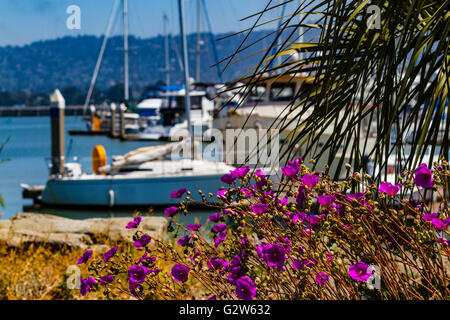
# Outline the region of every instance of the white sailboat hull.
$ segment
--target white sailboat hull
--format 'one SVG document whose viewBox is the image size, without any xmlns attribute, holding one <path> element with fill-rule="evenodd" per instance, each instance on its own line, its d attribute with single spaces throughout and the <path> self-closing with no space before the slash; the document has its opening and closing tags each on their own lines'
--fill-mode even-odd
<svg viewBox="0 0 450 320">
<path fill-rule="evenodd" d="M 99 176 L 89 176 L 85 178 L 53 179 L 48 181 L 42 195 L 42 202 L 47 205 L 64 206 L 99 206 L 103 207 L 130 206 L 174 205 L 179 203 L 179 199 L 173 199 L 169 196 L 172 191 L 177 190 L 184 187 L 191 191 L 193 199 L 201 201 L 198 190 L 202 190 L 205 194 L 212 193 L 215 195 L 217 191 L 223 184 L 220 179 L 223 174 L 215 174 L 155 177 L 129 177 Z"/>
</svg>

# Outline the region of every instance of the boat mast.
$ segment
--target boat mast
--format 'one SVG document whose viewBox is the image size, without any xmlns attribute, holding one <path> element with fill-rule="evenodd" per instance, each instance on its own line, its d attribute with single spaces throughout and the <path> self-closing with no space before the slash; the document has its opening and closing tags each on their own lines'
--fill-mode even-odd
<svg viewBox="0 0 450 320">
<path fill-rule="evenodd" d="M 200 35 L 201 23 L 201 0 L 197 0 L 197 35 L 196 54 L 196 82 L 200 82 L 200 59 L 201 41 Z"/>
<path fill-rule="evenodd" d="M 84 104 L 83 111 L 83 115 L 85 115 L 91 98 L 96 81 L 98 76 L 102 61 L 106 46 L 108 39 L 110 35 L 111 29 L 116 16 L 116 12 L 119 4 L 119 0 L 115 0 L 108 23 L 101 47 L 101 48 L 95 67 L 86 99 Z"/>
<path fill-rule="evenodd" d="M 124 97 L 125 101 L 129 101 L 129 57 L 128 36 L 128 0 L 123 0 L 123 12 L 124 34 L 124 83 Z"/>
<path fill-rule="evenodd" d="M 185 88 L 185 110 L 188 130 L 190 138 L 191 152 L 191 159 L 194 155 L 193 151 L 194 147 L 194 143 L 193 136 L 190 113 L 191 113 L 190 89 L 189 80 L 189 70 L 188 57 L 186 36 L 185 32 L 184 17 L 184 9 L 183 0 L 178 0 L 179 15 L 180 25 L 180 32 L 181 42 L 183 54 L 184 78 Z"/>
<path fill-rule="evenodd" d="M 168 17 L 165 13 L 163 19 L 164 20 L 164 24 L 165 42 L 165 62 L 166 82 L 166 86 L 169 86 L 170 84 L 170 79 L 169 52 L 169 37 L 168 26 L 169 20 L 168 22 Z"/>
</svg>

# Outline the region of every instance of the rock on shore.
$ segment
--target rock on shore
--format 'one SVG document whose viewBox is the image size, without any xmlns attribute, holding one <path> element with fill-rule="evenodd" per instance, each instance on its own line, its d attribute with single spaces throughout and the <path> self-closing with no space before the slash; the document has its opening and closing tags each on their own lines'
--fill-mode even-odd
<svg viewBox="0 0 450 320">
<path fill-rule="evenodd" d="M 128 217 L 120 218 L 96 218 L 81 220 L 75 220 L 46 214 L 24 213 L 16 216 L 8 220 L 0 220 L 0 241 L 12 247 L 18 247 L 26 244 L 35 243 L 44 243 L 56 246 L 66 246 L 76 248 L 86 248 L 98 245 L 95 239 L 100 235 L 104 235 L 109 239 L 113 241 L 132 241 L 132 237 L 136 230 L 134 229 L 129 230 L 125 228 L 128 222 L 133 219 Z M 142 222 L 138 229 L 156 239 L 166 239 L 168 236 L 167 230 L 168 220 L 162 217 L 142 217 Z"/>
</svg>

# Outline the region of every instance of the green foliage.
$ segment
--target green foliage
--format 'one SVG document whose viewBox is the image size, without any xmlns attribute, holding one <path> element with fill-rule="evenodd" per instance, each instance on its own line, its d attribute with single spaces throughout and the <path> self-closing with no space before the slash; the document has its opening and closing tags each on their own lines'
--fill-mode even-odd
<svg viewBox="0 0 450 320">
<path fill-rule="evenodd" d="M 296 155 L 300 144 L 304 151 L 301 156 L 325 160 L 330 166 L 334 164 L 343 169 L 345 162 L 343 157 L 337 157 L 337 153 L 348 153 L 351 162 L 357 170 L 363 168 L 363 157 L 368 156 L 381 168 L 386 168 L 389 155 L 397 155 L 397 166 L 403 169 L 415 167 L 424 156 L 427 146 L 431 144 L 432 154 L 438 149 L 439 136 L 441 140 L 440 154 L 449 157 L 450 120 L 448 116 L 448 108 L 450 47 L 448 42 L 450 26 L 449 11 L 450 1 L 418 0 L 373 1 L 349 0 L 336 1 L 332 0 L 313 1 L 306 0 L 302 8 L 297 8 L 280 19 L 280 31 L 277 35 L 281 40 L 280 45 L 276 38 L 267 48 L 263 57 L 244 81 L 252 81 L 250 87 L 255 86 L 263 75 L 272 74 L 273 78 L 304 72 L 310 76 L 311 86 L 305 95 L 290 103 L 290 112 L 299 112 L 299 116 L 290 119 L 286 116 L 281 117 L 280 130 L 294 124 L 299 130 L 286 141 L 287 159 Z M 380 29 L 373 28 L 367 23 L 371 17 L 368 5 L 377 6 L 381 9 Z M 256 15 L 255 30 L 264 19 L 264 14 L 278 9 L 274 1 L 269 1 L 266 9 Z M 325 129 L 330 127 L 334 128 L 322 147 L 317 148 L 318 139 L 322 137 Z M 362 134 L 372 129 L 376 132 L 376 141 L 372 144 L 368 143 L 369 137 Z M 304 27 L 305 37 L 302 43 L 298 38 L 299 26 Z M 310 30 L 319 30 L 320 36 L 314 38 L 307 36 Z M 406 152 L 406 136 L 410 135 L 411 153 Z M 303 59 L 291 58 L 292 52 L 304 53 Z M 273 65 L 276 58 L 282 58 L 283 64 Z M 368 120 L 369 127 L 363 127 L 362 119 Z M 395 133 L 395 142 L 391 144 L 391 135 Z M 229 63 L 236 58 L 230 55 Z M 429 166 L 433 161 L 430 156 Z"/>
</svg>

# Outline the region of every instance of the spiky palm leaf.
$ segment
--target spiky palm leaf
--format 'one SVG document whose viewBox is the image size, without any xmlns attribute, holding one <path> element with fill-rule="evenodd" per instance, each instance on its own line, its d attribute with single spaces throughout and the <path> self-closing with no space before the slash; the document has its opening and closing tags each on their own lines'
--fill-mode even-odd
<svg viewBox="0 0 450 320">
<path fill-rule="evenodd" d="M 294 124 L 297 128 L 286 142 L 287 146 L 284 156 L 292 157 L 299 143 L 304 146 L 303 156 L 326 160 L 328 164 L 335 164 L 339 173 L 345 164 L 344 157 L 336 157 L 339 151 L 350 154 L 350 160 L 356 170 L 360 170 L 364 165 L 363 160 L 365 156 L 373 159 L 379 168 L 386 168 L 388 157 L 395 153 L 399 167 L 410 168 L 417 164 L 425 154 L 427 144 L 431 146 L 434 154 L 439 133 L 443 138 L 439 153 L 449 158 L 449 133 L 448 102 L 450 61 L 449 42 L 450 18 L 450 1 L 416 0 L 397 0 L 393 1 L 377 0 L 331 0 L 311 1 L 282 18 L 279 32 L 258 65 L 240 80 L 248 83 L 246 93 L 259 82 L 263 75 L 272 74 L 276 76 L 307 71 L 313 80 L 312 89 L 295 99 L 287 108 L 288 112 L 299 111 L 299 115 L 292 119 L 283 114 L 278 128 L 282 130 Z M 295 39 L 300 27 L 304 28 L 306 34 L 312 29 L 320 30 L 320 37 L 302 42 Z M 368 9 L 371 4 L 381 9 L 379 30 L 368 22 L 372 17 Z M 249 33 L 264 23 L 264 14 L 278 6 L 269 0 L 266 8 L 255 15 L 259 18 Z M 294 60 L 286 58 L 281 65 L 274 66 L 273 61 L 279 57 L 290 57 L 293 51 L 305 53 L 306 58 Z M 326 129 L 331 126 L 335 128 L 322 146 L 318 147 L 317 142 Z M 376 142 L 372 147 L 364 130 L 376 131 Z M 406 136 L 410 132 L 411 151 L 404 161 Z M 391 144 L 392 132 L 396 133 L 395 141 Z M 234 56 L 230 56 L 226 64 L 232 63 Z M 363 119 L 367 120 L 367 126 L 363 127 Z M 243 44 L 242 48 L 252 46 Z"/>
</svg>

